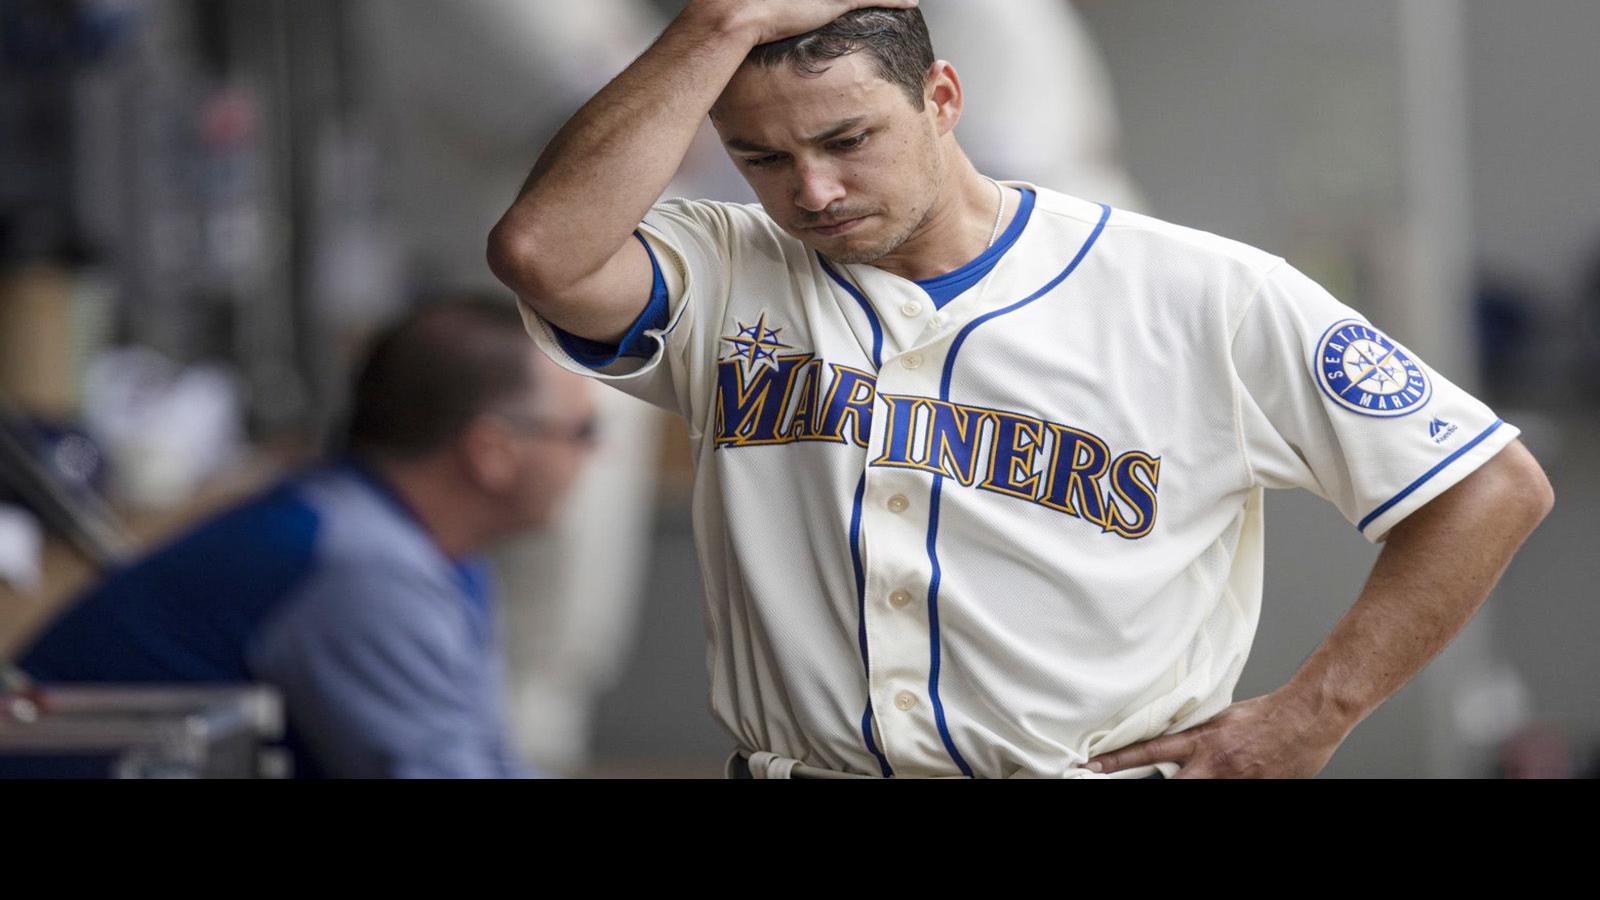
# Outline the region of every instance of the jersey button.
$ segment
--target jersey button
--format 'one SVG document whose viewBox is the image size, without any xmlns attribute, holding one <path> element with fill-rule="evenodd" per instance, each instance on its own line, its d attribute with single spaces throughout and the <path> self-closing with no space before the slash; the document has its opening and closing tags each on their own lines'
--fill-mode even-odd
<svg viewBox="0 0 1600 900">
<path fill-rule="evenodd" d="M 911 301 L 902 306 L 901 311 L 906 317 L 915 317 L 920 315 L 923 310 L 923 306 L 919 302 Z"/>
<path fill-rule="evenodd" d="M 903 608 L 910 604 L 913 598 L 910 592 L 904 589 L 893 592 L 890 596 L 890 603 L 896 608 Z"/>
<path fill-rule="evenodd" d="M 921 355 L 913 353 L 902 357 L 901 362 L 904 368 L 911 370 L 919 369 L 923 363 L 923 359 Z"/>
<path fill-rule="evenodd" d="M 896 513 L 903 513 L 909 508 L 910 504 L 908 499 L 903 495 L 895 495 L 888 500 L 887 506 L 890 511 Z"/>
<path fill-rule="evenodd" d="M 943 313 L 937 313 L 930 317 L 929 323 L 933 328 L 940 328 L 945 324 L 946 319 Z"/>
<path fill-rule="evenodd" d="M 908 711 L 912 709 L 918 704 L 918 698 L 909 692 L 900 692 L 895 699 L 895 706 L 902 711 Z"/>
</svg>

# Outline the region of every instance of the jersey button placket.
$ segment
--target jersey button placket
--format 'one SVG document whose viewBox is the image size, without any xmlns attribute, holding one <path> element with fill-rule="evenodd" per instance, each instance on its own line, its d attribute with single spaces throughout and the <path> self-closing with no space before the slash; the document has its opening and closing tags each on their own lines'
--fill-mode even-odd
<svg viewBox="0 0 1600 900">
<path fill-rule="evenodd" d="M 926 497 L 910 493 L 918 487 L 915 473 L 868 468 L 868 500 L 863 509 L 862 538 L 866 571 L 864 611 L 870 657 L 869 684 L 882 751 L 897 771 L 904 767 L 919 769 L 938 762 L 930 758 L 938 737 L 917 707 L 902 705 L 913 686 L 927 683 L 930 665 L 928 624 L 921 602 L 929 575 L 925 546 L 927 515 Z"/>
<path fill-rule="evenodd" d="M 930 627 L 926 603 L 932 574 L 927 545 L 933 486 L 931 473 L 894 466 L 870 466 L 870 461 L 885 456 L 889 415 L 880 402 L 873 420 L 874 438 L 868 460 L 861 533 L 866 577 L 865 617 L 870 656 L 870 692 L 884 752 L 897 771 L 939 771 L 950 763 L 924 691 L 931 674 Z M 921 348 L 883 360 L 876 387 L 880 395 L 938 398 L 941 354 Z M 909 321 L 916 300 L 908 297 L 899 308 Z M 925 317 L 932 308 L 921 304 L 916 318 Z"/>
</svg>

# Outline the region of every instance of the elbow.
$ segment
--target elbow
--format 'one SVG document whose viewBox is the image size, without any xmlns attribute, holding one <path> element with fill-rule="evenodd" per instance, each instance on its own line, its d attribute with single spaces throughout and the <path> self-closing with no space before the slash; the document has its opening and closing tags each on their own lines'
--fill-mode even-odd
<svg viewBox="0 0 1600 900">
<path fill-rule="evenodd" d="M 559 255 L 545 252 L 546 248 L 558 245 L 544 240 L 536 226 L 514 219 L 509 212 L 490 233 L 487 246 L 487 261 L 491 272 L 523 301 L 542 315 L 548 298 L 561 296 L 563 286 L 572 284 L 576 279 L 562 269 Z"/>
<path fill-rule="evenodd" d="M 490 269 L 501 282 L 520 296 L 526 298 L 538 281 L 538 243 L 528 230 L 519 226 L 509 213 L 494 227 L 489 236 L 487 250 L 487 261 Z"/>
<path fill-rule="evenodd" d="M 1535 462 L 1533 466 L 1533 471 L 1527 486 L 1535 512 L 1533 525 L 1537 526 L 1553 509 L 1555 498 L 1553 487 L 1541 467 Z"/>
<path fill-rule="evenodd" d="M 1510 447 L 1502 490 L 1506 506 L 1518 511 L 1527 531 L 1531 533 L 1552 511 L 1555 500 L 1554 490 L 1545 472 L 1538 462 L 1518 441 Z"/>
</svg>

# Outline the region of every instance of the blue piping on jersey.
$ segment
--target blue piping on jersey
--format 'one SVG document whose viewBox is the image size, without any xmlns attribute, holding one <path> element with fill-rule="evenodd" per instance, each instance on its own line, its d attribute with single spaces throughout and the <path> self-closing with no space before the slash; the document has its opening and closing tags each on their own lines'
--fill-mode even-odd
<svg viewBox="0 0 1600 900">
<path fill-rule="evenodd" d="M 927 549 L 932 569 L 928 601 L 931 659 L 929 688 L 938 730 L 949 755 L 965 775 L 972 777 L 972 771 L 957 749 L 948 729 L 938 688 L 941 655 L 938 616 L 938 593 L 942 572 L 937 553 L 936 542 L 940 504 L 944 474 L 934 474 L 927 543 Z M 942 376 L 940 398 L 942 402 L 949 402 L 953 368 L 960 348 L 975 329 L 988 321 L 1018 310 L 1050 292 L 1070 276 L 1081 263 L 1103 233 L 1112 211 L 1110 207 L 1102 204 L 1102 214 L 1095 228 L 1067 267 L 1045 286 L 1017 303 L 982 316 L 962 329 L 953 342 Z"/>
<path fill-rule="evenodd" d="M 1029 304 L 1055 288 L 1075 271 L 1102 234 L 1111 213 L 1111 207 L 1102 204 L 1102 215 L 1094 230 L 1074 258 L 1062 272 L 1046 285 L 1026 298 L 1008 307 L 987 314 L 966 325 L 955 339 L 947 359 L 941 383 L 941 401 L 949 402 L 950 384 L 957 355 L 964 342 L 976 328 L 995 318 L 1011 313 Z"/>
<path fill-rule="evenodd" d="M 1363 532 L 1375 520 L 1455 461 L 1487 438 L 1503 424 L 1503 420 L 1498 419 L 1483 432 L 1439 463 L 1389 500 L 1375 509 L 1358 524 L 1358 530 Z"/>
<path fill-rule="evenodd" d="M 937 558 L 936 544 L 938 525 L 939 503 L 942 490 L 942 477 L 935 476 L 932 492 L 930 520 L 927 538 L 927 548 L 932 567 L 928 601 L 931 642 L 929 690 L 934 709 L 937 728 L 948 753 L 965 776 L 973 778 L 973 771 L 958 751 L 948 728 L 941 699 L 938 692 L 938 686 L 941 658 L 937 600 L 942 571 Z"/>
<path fill-rule="evenodd" d="M 863 470 L 854 498 L 850 530 L 850 546 L 858 599 L 858 637 L 864 670 L 868 679 L 868 697 L 861 723 L 862 733 L 867 747 L 877 759 L 884 778 L 893 777 L 893 772 L 885 756 L 878 748 L 873 737 L 871 724 L 873 715 L 870 694 L 870 670 L 865 619 L 865 595 L 864 572 L 859 549 L 859 537 L 865 486 L 865 470 Z"/>
<path fill-rule="evenodd" d="M 882 365 L 881 359 L 883 340 L 882 328 L 871 305 L 858 289 L 833 269 L 819 252 L 817 258 L 823 269 L 831 278 L 856 300 L 866 314 L 873 333 L 873 343 L 872 356 L 874 368 L 881 369 Z"/>
</svg>

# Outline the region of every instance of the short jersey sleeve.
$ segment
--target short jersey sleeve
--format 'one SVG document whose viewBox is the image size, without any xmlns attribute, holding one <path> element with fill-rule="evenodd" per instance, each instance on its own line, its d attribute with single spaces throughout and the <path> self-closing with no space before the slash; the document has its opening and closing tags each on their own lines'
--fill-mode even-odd
<svg viewBox="0 0 1600 900">
<path fill-rule="evenodd" d="M 552 324 L 552 329 L 565 351 L 573 358 L 591 369 L 603 369 L 626 357 L 648 359 L 655 355 L 656 341 L 647 332 L 665 329 L 670 321 L 669 299 L 664 275 L 657 255 L 637 230 L 635 236 L 647 253 L 652 270 L 652 282 L 649 301 L 643 311 L 617 344 L 608 344 L 573 335 Z"/>
<path fill-rule="evenodd" d="M 622 356 L 606 361 L 581 352 L 575 355 L 569 340 L 525 304 L 521 308 L 528 330 L 541 349 L 557 363 L 572 371 L 601 380 L 633 396 L 686 417 L 693 428 L 702 420 L 706 380 L 714 376 L 705 360 L 714 356 L 716 336 L 712 333 L 727 303 L 732 240 L 728 203 L 672 199 L 654 205 L 636 232 L 656 261 L 656 285 L 640 284 L 641 303 L 664 285 L 666 298 L 666 313 L 646 311 L 654 321 L 640 320 L 648 355 Z"/>
<path fill-rule="evenodd" d="M 1294 268 L 1281 261 L 1263 276 L 1254 295 L 1239 311 L 1231 347 L 1244 453 L 1256 484 L 1271 488 L 1303 487 L 1330 501 L 1371 542 L 1381 541 L 1395 524 L 1470 474 L 1519 435 L 1518 429 L 1500 420 L 1490 408 L 1443 377 L 1412 352 Z"/>
</svg>

